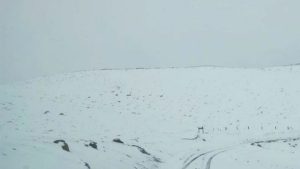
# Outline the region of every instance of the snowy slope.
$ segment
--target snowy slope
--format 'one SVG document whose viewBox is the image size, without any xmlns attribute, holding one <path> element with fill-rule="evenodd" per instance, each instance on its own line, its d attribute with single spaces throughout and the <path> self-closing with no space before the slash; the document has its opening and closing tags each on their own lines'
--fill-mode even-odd
<svg viewBox="0 0 300 169">
<path fill-rule="evenodd" d="M 118 169 L 233 169 L 300 169 L 300 66 L 287 66 L 262 69 L 247 69 L 204 67 L 199 68 L 116 70 L 109 70 L 82 72 L 39 78 L 30 81 L 0 86 L 0 169 Z"/>
</svg>

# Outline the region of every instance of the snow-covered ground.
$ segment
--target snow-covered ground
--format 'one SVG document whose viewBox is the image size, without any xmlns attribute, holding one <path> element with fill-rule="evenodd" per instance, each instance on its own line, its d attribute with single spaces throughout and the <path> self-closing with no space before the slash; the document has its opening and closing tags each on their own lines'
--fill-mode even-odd
<svg viewBox="0 0 300 169">
<path fill-rule="evenodd" d="M 159 69 L 111 70 L 81 72 L 40 78 L 29 81 L 0 86 L 0 169 L 139 169 L 300 169 L 300 66 L 287 66 L 261 69 L 218 68 L 214 67 Z"/>
</svg>

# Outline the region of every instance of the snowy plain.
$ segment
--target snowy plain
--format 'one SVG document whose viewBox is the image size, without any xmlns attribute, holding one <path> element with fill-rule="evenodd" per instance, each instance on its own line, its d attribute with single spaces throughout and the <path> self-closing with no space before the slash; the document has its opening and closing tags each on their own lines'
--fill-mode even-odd
<svg viewBox="0 0 300 169">
<path fill-rule="evenodd" d="M 88 71 L 37 78 L 32 80 L 10 84 L 0 85 L 0 169 L 7 169 L 300 169 L 300 65 L 278 67 L 255 69 L 210 67 L 153 69 L 111 70 Z"/>
</svg>

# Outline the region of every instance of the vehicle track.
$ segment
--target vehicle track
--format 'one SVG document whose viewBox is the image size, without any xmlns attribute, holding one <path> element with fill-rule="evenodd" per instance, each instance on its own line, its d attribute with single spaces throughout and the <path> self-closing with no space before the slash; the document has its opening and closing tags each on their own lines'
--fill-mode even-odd
<svg viewBox="0 0 300 169">
<path fill-rule="evenodd" d="M 186 163 L 182 168 L 183 169 L 187 169 L 185 168 L 189 167 L 189 165 L 202 156 L 203 156 L 212 152 L 214 152 L 214 150 L 213 150 L 203 153 L 200 154 L 195 157 Z"/>
<path fill-rule="evenodd" d="M 211 163 L 213 159 L 214 158 L 218 155 L 227 151 L 228 150 L 225 150 L 218 152 L 211 156 L 208 160 L 206 164 L 206 165 L 205 169 L 210 169 Z"/>
<path fill-rule="evenodd" d="M 211 163 L 214 158 L 218 155 L 227 151 L 231 148 L 233 149 L 237 147 L 239 147 L 243 145 L 247 145 L 249 144 L 251 145 L 260 144 L 258 143 L 263 144 L 278 142 L 282 141 L 283 142 L 299 141 L 300 139 L 300 137 L 288 137 L 288 138 L 270 139 L 266 140 L 256 141 L 248 142 L 233 146 L 226 147 L 224 148 L 216 149 L 204 152 L 204 153 L 199 154 L 190 160 L 188 160 L 192 157 L 187 157 L 189 158 L 184 161 L 187 162 L 183 165 L 182 169 L 186 169 L 195 161 L 199 158 L 207 155 L 211 153 L 215 153 L 211 156 L 210 156 L 206 163 L 205 169 L 210 169 Z"/>
</svg>

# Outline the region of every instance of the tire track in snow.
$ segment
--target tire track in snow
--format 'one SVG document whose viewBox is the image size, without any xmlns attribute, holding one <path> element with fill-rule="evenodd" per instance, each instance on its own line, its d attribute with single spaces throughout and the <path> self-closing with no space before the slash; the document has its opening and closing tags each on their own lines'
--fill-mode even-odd
<svg viewBox="0 0 300 169">
<path fill-rule="evenodd" d="M 219 153 L 227 151 L 228 150 L 224 150 L 224 148 L 222 149 L 217 149 L 208 151 L 200 154 L 196 156 L 190 160 L 186 163 L 184 165 L 182 168 L 183 169 L 185 169 L 189 167 L 190 165 L 191 164 L 196 160 L 201 157 L 214 152 L 219 151 L 221 151 L 215 154 L 219 154 Z"/>
<path fill-rule="evenodd" d="M 260 143 L 272 143 L 281 141 L 286 142 L 292 141 L 296 141 L 300 140 L 300 137 L 289 137 L 287 138 L 283 138 L 275 139 L 265 140 L 250 142 L 245 143 L 233 146 L 230 146 L 226 148 L 222 148 L 208 151 L 200 154 L 190 160 L 187 160 L 192 157 L 188 157 L 188 159 L 184 160 L 189 162 L 185 163 L 182 169 L 186 169 L 196 160 L 201 157 L 211 153 L 216 152 L 216 153 L 209 158 L 206 164 L 206 165 L 205 169 L 210 169 L 211 163 L 214 158 L 218 155 L 227 151 L 228 151 L 229 148 L 234 148 L 249 144 L 252 145 Z M 218 151 L 220 152 L 217 152 Z"/>
<path fill-rule="evenodd" d="M 206 168 L 204 169 L 210 169 L 211 163 L 213 159 L 214 158 L 218 155 L 227 151 L 228 150 L 224 150 L 219 152 L 218 152 L 214 154 L 214 155 L 209 158 L 206 164 Z"/>
<path fill-rule="evenodd" d="M 213 150 L 211 151 L 207 151 L 209 152 L 202 153 L 198 155 L 186 163 L 182 168 L 183 169 L 187 169 L 185 168 L 189 167 L 189 165 L 202 156 L 203 156 L 212 152 L 213 152 Z"/>
</svg>

